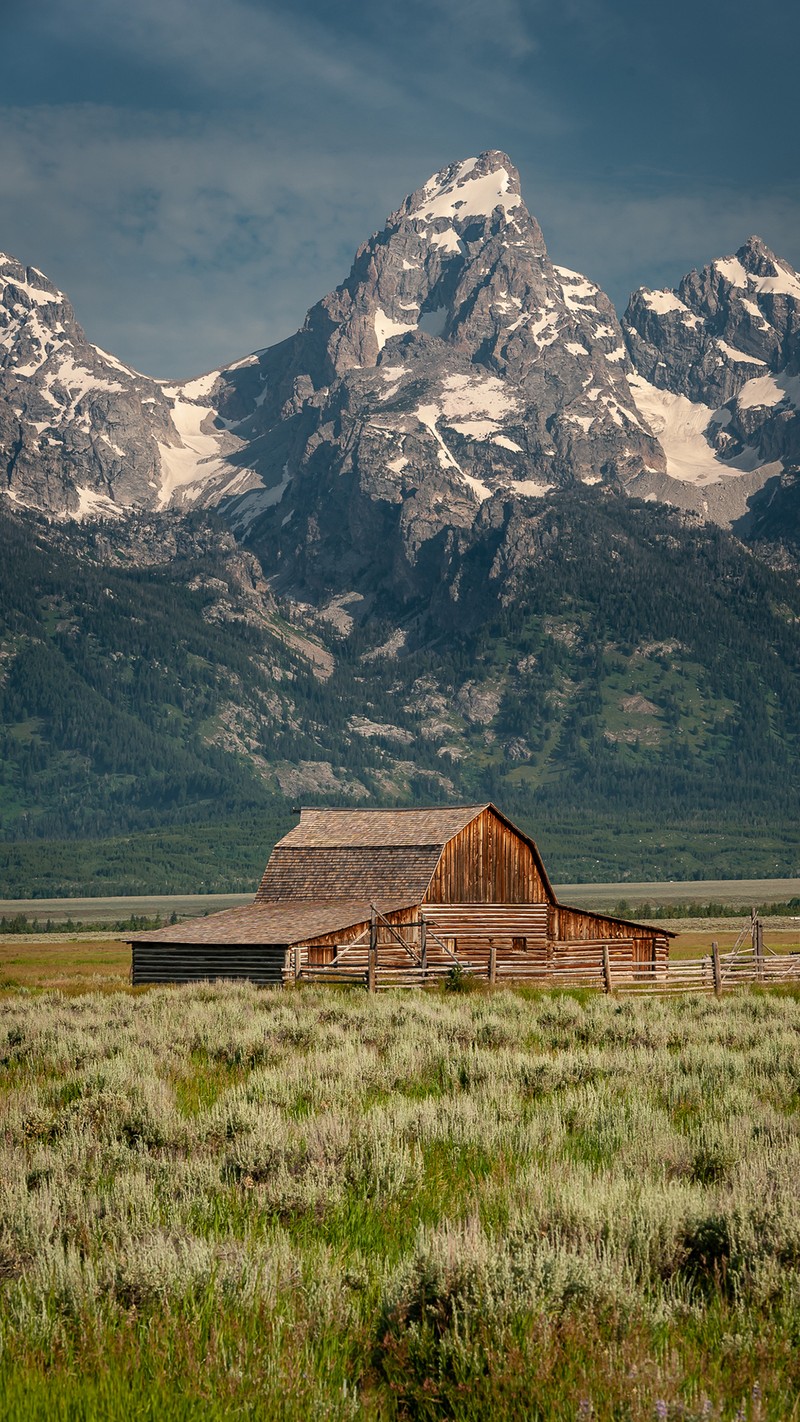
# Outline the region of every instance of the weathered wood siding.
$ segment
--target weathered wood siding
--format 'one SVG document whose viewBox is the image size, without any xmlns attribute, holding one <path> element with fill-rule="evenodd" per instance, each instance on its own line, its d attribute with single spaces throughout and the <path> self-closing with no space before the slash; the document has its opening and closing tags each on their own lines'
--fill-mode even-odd
<svg viewBox="0 0 800 1422">
<path fill-rule="evenodd" d="M 547 888 L 534 854 L 525 840 L 490 809 L 485 809 L 446 844 L 424 899 L 424 904 L 472 903 L 525 904 L 548 901 Z"/>
<path fill-rule="evenodd" d="M 559 944 L 578 945 L 583 942 L 607 941 L 611 946 L 619 942 L 619 950 L 615 956 L 640 965 L 655 965 L 666 961 L 668 956 L 668 938 L 658 930 L 586 911 L 559 905 L 551 905 L 549 912 L 549 936 L 557 949 Z M 626 946 L 622 952 L 622 940 Z"/>
<path fill-rule="evenodd" d="M 225 944 L 221 945 L 133 942 L 132 947 L 132 985 L 187 983 L 208 980 L 249 980 L 261 986 L 278 986 L 282 984 L 287 950 L 282 946 L 243 944 Z"/>
</svg>

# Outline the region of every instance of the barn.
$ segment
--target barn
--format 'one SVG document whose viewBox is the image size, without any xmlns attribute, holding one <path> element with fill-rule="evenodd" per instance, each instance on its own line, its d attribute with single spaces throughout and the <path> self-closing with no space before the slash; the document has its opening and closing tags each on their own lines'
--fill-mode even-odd
<svg viewBox="0 0 800 1422">
<path fill-rule="evenodd" d="M 301 809 L 299 823 L 275 846 L 252 904 L 139 935 L 132 942 L 132 979 L 135 985 L 240 978 L 275 987 L 290 980 L 353 981 L 371 987 L 419 984 L 456 969 L 493 980 L 601 980 L 608 989 L 612 975 L 657 974 L 666 970 L 670 934 L 647 925 L 562 905 L 555 896 L 536 844 L 490 803 L 476 805 L 410 809 Z"/>
</svg>

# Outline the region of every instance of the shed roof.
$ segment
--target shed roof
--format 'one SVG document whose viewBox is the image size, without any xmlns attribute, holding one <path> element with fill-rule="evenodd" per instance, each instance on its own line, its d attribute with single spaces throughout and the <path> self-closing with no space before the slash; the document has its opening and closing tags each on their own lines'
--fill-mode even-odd
<svg viewBox="0 0 800 1422">
<path fill-rule="evenodd" d="M 331 933 L 340 932 L 370 920 L 371 902 L 362 898 L 357 900 L 316 901 L 312 903 L 257 903 L 178 923 L 158 931 L 138 933 L 132 940 L 136 942 L 222 945 L 249 944 L 288 946 Z M 405 899 L 400 902 L 383 900 L 376 904 L 381 913 L 386 914 L 413 906 Z"/>
</svg>

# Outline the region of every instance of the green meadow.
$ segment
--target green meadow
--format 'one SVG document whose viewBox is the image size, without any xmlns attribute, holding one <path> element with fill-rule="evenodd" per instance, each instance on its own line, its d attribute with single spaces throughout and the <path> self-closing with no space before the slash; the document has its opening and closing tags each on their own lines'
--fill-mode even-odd
<svg viewBox="0 0 800 1422">
<path fill-rule="evenodd" d="M 271 992 L 233 984 L 142 992 L 11 991 L 0 1000 L 0 1413 L 6 1419 L 331 1419 L 786 1419 L 800 1416 L 800 994 L 755 991 L 723 997 L 619 1002 L 599 994 L 513 991 L 368 995 L 334 988 Z"/>
</svg>

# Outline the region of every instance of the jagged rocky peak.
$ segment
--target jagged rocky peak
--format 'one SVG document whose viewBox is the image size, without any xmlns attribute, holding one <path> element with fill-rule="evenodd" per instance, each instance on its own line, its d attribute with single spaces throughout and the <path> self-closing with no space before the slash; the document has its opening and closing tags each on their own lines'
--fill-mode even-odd
<svg viewBox="0 0 800 1422">
<path fill-rule="evenodd" d="M 423 547 L 449 529 L 471 527 L 481 504 L 495 496 L 535 498 L 573 482 L 624 484 L 646 467 L 663 470 L 664 454 L 637 412 L 626 377 L 630 367 L 618 319 L 607 297 L 581 274 L 551 264 L 540 229 L 525 207 L 516 170 L 504 153 L 493 151 L 446 166 L 410 195 L 359 250 L 347 280 L 310 310 L 301 333 L 260 357 L 261 390 L 251 416 L 236 427 L 259 445 L 267 493 L 252 492 L 229 514 L 243 525 L 264 514 L 256 535 L 286 566 L 324 577 L 328 568 L 352 563 L 352 541 L 371 547 L 366 529 L 397 520 L 404 563 L 413 565 Z"/>
<path fill-rule="evenodd" d="M 789 264 L 776 256 L 759 237 L 753 236 L 734 254 L 714 261 L 684 277 L 674 290 L 651 291 L 643 288 L 633 294 L 622 321 L 627 343 L 636 367 L 652 384 L 712 405 L 725 403 L 754 376 L 756 367 L 777 372 L 800 357 L 800 277 Z"/>
<path fill-rule="evenodd" d="M 638 408 L 663 445 L 667 460 L 667 480 L 649 477 L 648 492 L 669 502 L 681 503 L 718 522 L 730 523 L 747 516 L 760 499 L 773 498 L 784 480 L 793 478 L 800 459 L 800 375 L 800 276 L 755 235 L 735 252 L 686 275 L 673 291 L 641 289 L 632 296 L 622 324 L 636 374 L 630 377 Z"/>
<path fill-rule="evenodd" d="M 216 411 L 206 399 L 217 380 L 216 374 L 174 386 L 146 377 L 88 341 L 66 296 L 36 268 L 23 266 L 11 256 L 0 257 L 0 448 L 3 452 L 4 477 L 0 488 L 12 505 L 35 508 L 61 518 L 116 517 L 128 510 L 164 507 L 170 504 L 213 502 L 218 485 L 243 478 L 241 467 L 228 465 L 224 454 L 240 443 L 223 429 L 215 429 Z"/>
<path fill-rule="evenodd" d="M 546 255 L 541 230 L 529 214 L 521 197 L 519 175 L 505 154 L 493 151 L 445 167 L 412 194 L 388 217 L 385 227 L 360 247 L 347 280 L 309 312 L 305 332 L 326 337 L 327 366 L 318 373 L 323 384 L 353 368 L 374 365 L 389 338 L 413 332 L 448 338 L 464 335 L 455 322 L 474 282 L 463 288 L 463 274 L 479 262 L 482 283 L 513 240 L 530 255 Z"/>
<path fill-rule="evenodd" d="M 490 150 L 476 157 L 453 163 L 442 169 L 406 199 L 399 209 L 388 217 L 387 228 L 397 228 L 406 220 L 428 229 L 426 236 L 441 248 L 458 249 L 450 232 L 456 233 L 462 240 L 484 241 L 491 232 L 526 222 L 532 224 L 544 251 L 540 230 L 528 213 L 522 197 L 519 173 L 506 154 L 498 150 Z"/>
</svg>

